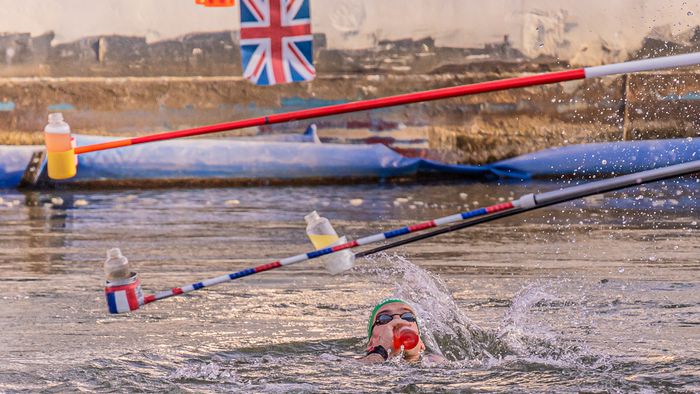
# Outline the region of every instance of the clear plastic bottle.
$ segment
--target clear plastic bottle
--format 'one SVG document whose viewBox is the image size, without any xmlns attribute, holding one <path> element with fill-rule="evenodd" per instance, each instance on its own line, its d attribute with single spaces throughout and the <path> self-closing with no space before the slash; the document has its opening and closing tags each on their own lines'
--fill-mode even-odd
<svg viewBox="0 0 700 394">
<path fill-rule="evenodd" d="M 307 224 L 306 232 L 312 243 L 317 250 L 346 243 L 348 239 L 344 236 L 340 238 L 326 217 L 321 217 L 315 210 L 304 217 Z M 326 270 L 334 275 L 352 268 L 354 263 L 354 254 L 348 250 L 343 250 L 320 258 L 325 262 Z"/>
<path fill-rule="evenodd" d="M 104 263 L 104 268 L 105 276 L 107 281 L 118 281 L 128 279 L 133 275 L 127 258 L 123 256 L 119 248 L 112 248 L 107 251 L 107 258 Z"/>
<path fill-rule="evenodd" d="M 65 122 L 61 113 L 51 113 L 48 117 L 48 124 L 45 126 L 44 133 L 47 150 L 51 152 L 64 152 L 72 149 L 70 126 Z"/>
<path fill-rule="evenodd" d="M 338 235 L 327 218 L 320 216 L 317 211 L 313 211 L 304 217 L 307 224 L 306 232 L 312 243 L 317 250 L 324 248 L 335 242 L 339 239 Z"/>
</svg>

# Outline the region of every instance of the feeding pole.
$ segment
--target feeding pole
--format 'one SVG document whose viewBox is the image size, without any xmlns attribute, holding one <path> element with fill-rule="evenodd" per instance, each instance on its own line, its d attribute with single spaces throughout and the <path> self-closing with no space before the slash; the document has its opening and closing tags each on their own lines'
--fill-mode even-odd
<svg viewBox="0 0 700 394">
<path fill-rule="evenodd" d="M 259 273 L 313 259 L 343 250 L 376 243 L 399 236 L 449 224 L 450 225 L 425 233 L 406 238 L 355 254 L 355 258 L 363 257 L 379 252 L 432 237 L 529 211 L 589 196 L 666 179 L 700 172 L 700 160 L 689 162 L 621 176 L 536 194 L 527 194 L 513 201 L 448 216 L 376 234 L 335 246 L 289 257 L 269 263 L 183 286 L 173 288 L 153 294 L 144 296 L 141 291 L 140 282 L 137 278 L 132 284 L 114 288 L 106 288 L 108 307 L 111 313 L 123 313 L 139 309 L 142 305 Z"/>
<path fill-rule="evenodd" d="M 301 120 L 415 103 L 511 89 L 620 74 L 631 73 L 694 65 L 700 64 L 700 52 L 648 59 L 538 74 L 452 87 L 443 88 L 379 98 L 294 111 L 176 131 L 166 132 L 77 147 L 66 152 L 49 152 L 49 156 L 60 157 L 67 168 L 73 163 L 76 155 L 103 150 L 111 149 L 146 143 L 201 135 L 225 131 Z M 55 179 L 66 179 L 75 175 L 67 171 L 65 176 Z M 55 162 L 50 160 L 49 165 Z"/>
</svg>

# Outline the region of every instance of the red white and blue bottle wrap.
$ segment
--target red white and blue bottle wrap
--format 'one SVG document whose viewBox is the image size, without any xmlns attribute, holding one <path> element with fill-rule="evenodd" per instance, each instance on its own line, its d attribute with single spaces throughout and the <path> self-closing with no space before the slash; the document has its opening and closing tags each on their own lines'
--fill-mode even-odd
<svg viewBox="0 0 700 394">
<path fill-rule="evenodd" d="M 109 312 L 113 314 L 124 313 L 139 309 L 144 303 L 144 296 L 141 287 L 141 281 L 137 274 L 134 272 L 130 278 L 123 280 L 106 281 L 105 294 L 108 306 Z"/>
</svg>

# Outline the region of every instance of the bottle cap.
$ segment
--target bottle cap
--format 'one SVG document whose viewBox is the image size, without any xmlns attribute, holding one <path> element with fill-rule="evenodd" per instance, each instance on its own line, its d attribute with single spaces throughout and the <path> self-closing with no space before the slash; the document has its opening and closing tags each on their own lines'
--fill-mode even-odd
<svg viewBox="0 0 700 394">
<path fill-rule="evenodd" d="M 122 257 L 122 254 L 119 248 L 112 248 L 107 251 L 107 257 L 110 258 L 118 258 Z"/>
<path fill-rule="evenodd" d="M 55 123 L 62 122 L 64 119 L 62 115 L 62 113 L 50 113 L 48 116 L 48 122 L 51 123 Z"/>
<path fill-rule="evenodd" d="M 309 224 L 314 221 L 316 221 L 320 219 L 320 216 L 317 211 L 316 212 L 315 210 L 310 213 L 306 215 L 305 216 L 304 218 L 307 224 Z"/>
</svg>

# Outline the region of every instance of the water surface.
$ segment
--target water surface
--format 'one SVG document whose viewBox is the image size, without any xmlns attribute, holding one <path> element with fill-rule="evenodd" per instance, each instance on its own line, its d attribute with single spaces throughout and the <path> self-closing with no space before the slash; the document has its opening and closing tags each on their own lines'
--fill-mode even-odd
<svg viewBox="0 0 700 394">
<path fill-rule="evenodd" d="M 358 260 L 353 271 L 331 277 L 316 260 L 278 269 L 148 305 L 131 315 L 108 315 L 102 291 L 102 264 L 107 248 L 119 247 L 136 268 L 148 293 L 198 281 L 311 250 L 305 235 L 303 216 L 314 209 L 332 220 L 338 230 L 354 238 L 514 198 L 528 192 L 560 187 L 557 183 L 379 185 L 46 192 L 0 192 L 0 391 L 144 391 L 365 392 L 502 391 L 535 392 L 550 391 L 691 392 L 700 390 L 700 252 L 697 178 L 645 186 L 569 203 L 421 241 L 370 259 Z M 370 367 L 354 361 L 365 349 L 366 320 L 373 303 L 394 294 L 414 301 L 429 345 L 451 361 L 446 365 L 390 363 Z"/>
</svg>

